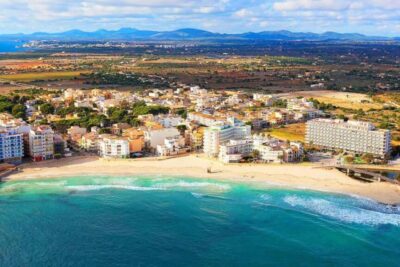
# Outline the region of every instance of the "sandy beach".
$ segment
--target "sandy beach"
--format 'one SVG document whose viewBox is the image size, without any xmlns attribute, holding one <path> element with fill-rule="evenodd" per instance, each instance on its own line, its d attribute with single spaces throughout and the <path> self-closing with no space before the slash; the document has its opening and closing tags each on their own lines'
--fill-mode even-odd
<svg viewBox="0 0 400 267">
<path fill-rule="evenodd" d="M 162 160 L 149 158 L 143 159 L 119 160 L 108 160 L 95 157 L 76 157 L 37 163 L 31 163 L 20 165 L 20 170 L 8 176 L 5 180 L 19 180 L 87 175 L 151 175 L 184 176 L 252 183 L 261 187 L 280 187 L 298 189 L 305 189 L 365 197 L 387 204 L 400 204 L 400 186 L 386 183 L 364 183 L 350 178 L 336 170 L 321 169 L 314 165 L 294 164 L 277 165 L 255 164 L 233 164 L 225 165 L 220 162 L 193 155 L 182 157 Z M 213 173 L 206 173 L 210 166 Z"/>
</svg>

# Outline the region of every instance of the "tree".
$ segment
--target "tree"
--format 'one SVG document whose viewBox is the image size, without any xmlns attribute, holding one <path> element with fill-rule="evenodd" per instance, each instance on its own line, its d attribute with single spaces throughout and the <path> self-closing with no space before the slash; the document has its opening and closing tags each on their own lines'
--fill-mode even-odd
<svg viewBox="0 0 400 267">
<path fill-rule="evenodd" d="M 4 101 L 0 102 L 0 112 L 10 112 L 12 110 L 13 106 L 13 104 L 9 102 L 2 102 Z"/>
<path fill-rule="evenodd" d="M 14 105 L 14 107 L 12 109 L 12 115 L 17 118 L 24 118 L 25 116 L 25 106 L 21 104 L 16 104 L 18 105 Z"/>
<path fill-rule="evenodd" d="M 140 126 L 140 120 L 134 117 L 132 117 L 131 119 L 130 117 L 129 123 L 131 126 L 136 127 Z"/>
<path fill-rule="evenodd" d="M 287 108 L 287 100 L 283 99 L 279 99 L 275 101 L 272 105 L 274 107 L 283 108 Z"/>
<path fill-rule="evenodd" d="M 52 114 L 54 113 L 55 109 L 50 103 L 45 103 L 39 106 L 39 108 L 40 112 L 45 115 Z"/>
<path fill-rule="evenodd" d="M 180 108 L 176 110 L 176 114 L 180 115 L 183 119 L 186 119 L 187 117 L 187 110 L 184 108 Z"/>
<path fill-rule="evenodd" d="M 259 150 L 254 149 L 251 154 L 252 154 L 252 158 L 255 160 L 259 159 L 260 155 L 260 154 Z"/>
<path fill-rule="evenodd" d="M 347 164 L 352 164 L 354 161 L 354 157 L 349 155 L 350 156 L 345 156 L 344 159 L 344 163 Z"/>
<path fill-rule="evenodd" d="M 362 155 L 361 158 L 365 163 L 372 163 L 374 159 L 374 156 L 373 155 L 369 153 L 366 153 Z"/>
<path fill-rule="evenodd" d="M 183 135 L 183 134 L 186 130 L 187 129 L 186 125 L 182 124 L 183 125 L 179 125 L 175 128 L 177 128 L 181 135 Z"/>
</svg>

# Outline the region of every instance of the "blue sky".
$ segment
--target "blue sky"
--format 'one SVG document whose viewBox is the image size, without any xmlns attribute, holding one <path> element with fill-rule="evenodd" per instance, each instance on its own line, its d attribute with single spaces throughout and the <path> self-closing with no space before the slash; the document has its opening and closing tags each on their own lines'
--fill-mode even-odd
<svg viewBox="0 0 400 267">
<path fill-rule="evenodd" d="M 117 29 L 123 27 L 132 27 L 140 29 L 163 30 L 171 30 L 190 27 L 219 32 L 232 33 L 251 31 L 278 30 L 284 29 L 296 31 L 325 32 L 323 31 L 357 32 L 374 35 L 400 36 L 400 0 L 263 0 L 185 0 L 83 0 L 0 0 L 0 33 L 32 32 L 39 31 L 57 32 L 72 29 L 79 29 L 91 31 L 98 29 Z"/>
</svg>

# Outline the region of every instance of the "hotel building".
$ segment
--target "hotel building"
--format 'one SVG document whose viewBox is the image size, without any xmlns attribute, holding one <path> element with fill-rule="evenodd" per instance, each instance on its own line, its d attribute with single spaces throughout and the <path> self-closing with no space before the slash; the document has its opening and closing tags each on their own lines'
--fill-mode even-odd
<svg viewBox="0 0 400 267">
<path fill-rule="evenodd" d="M 357 153 L 369 153 L 377 157 L 385 158 L 389 153 L 391 148 L 390 144 L 391 138 L 390 130 L 378 130 L 370 122 L 354 121 L 350 121 L 346 122 L 342 120 L 322 119 L 315 119 L 307 122 L 306 133 L 306 142 L 309 144 L 325 147 L 331 149 L 342 149 L 346 151 Z"/>
<path fill-rule="evenodd" d="M 233 118 L 229 118 L 228 121 L 229 124 L 220 125 L 216 125 L 206 128 L 204 132 L 204 153 L 209 157 L 217 157 L 219 154 L 220 145 L 223 145 L 227 143 L 231 140 L 241 140 L 249 138 L 251 135 L 251 125 L 245 125 L 241 122 L 236 120 Z"/>
<path fill-rule="evenodd" d="M 22 158 L 24 155 L 23 134 L 19 133 L 15 130 L 11 129 L 6 129 L 2 128 L 1 130 L 0 128 L 0 161 L 3 162 L 20 162 Z"/>
<path fill-rule="evenodd" d="M 54 133 L 50 126 L 46 125 L 41 125 L 34 128 L 30 130 L 29 137 L 29 153 L 33 160 L 34 161 L 39 161 L 53 159 L 54 157 Z"/>
</svg>

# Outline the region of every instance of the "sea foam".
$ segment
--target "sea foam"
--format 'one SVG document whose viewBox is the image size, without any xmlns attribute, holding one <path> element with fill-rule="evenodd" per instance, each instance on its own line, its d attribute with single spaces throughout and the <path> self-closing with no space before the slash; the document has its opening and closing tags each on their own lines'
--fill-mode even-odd
<svg viewBox="0 0 400 267">
<path fill-rule="evenodd" d="M 81 185 L 65 186 L 65 190 L 66 189 L 70 191 L 92 191 L 106 189 L 119 189 L 126 190 L 141 191 L 145 191 L 164 190 L 160 188 L 150 187 L 146 187 L 130 185 L 129 185 L 107 184 L 109 185 Z"/>
<path fill-rule="evenodd" d="M 382 207 L 372 209 L 371 203 L 369 203 L 371 209 L 363 209 L 362 206 L 346 206 L 335 202 L 320 198 L 310 197 L 299 197 L 295 195 L 287 196 L 282 200 L 293 207 L 301 207 L 308 211 L 342 221 L 348 223 L 352 223 L 368 225 L 380 225 L 387 224 L 400 226 L 400 214 L 398 213 L 381 212 Z M 375 203 L 378 207 L 379 204 Z"/>
<path fill-rule="evenodd" d="M 168 182 L 155 184 L 153 186 L 157 188 L 167 189 L 178 188 L 204 188 L 215 189 L 221 191 L 226 191 L 231 189 L 230 185 L 224 184 L 213 183 L 207 182 L 189 182 L 181 180 L 181 181 L 172 182 Z"/>
</svg>

